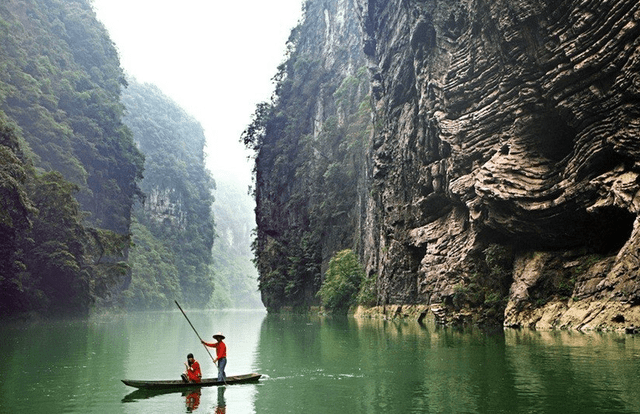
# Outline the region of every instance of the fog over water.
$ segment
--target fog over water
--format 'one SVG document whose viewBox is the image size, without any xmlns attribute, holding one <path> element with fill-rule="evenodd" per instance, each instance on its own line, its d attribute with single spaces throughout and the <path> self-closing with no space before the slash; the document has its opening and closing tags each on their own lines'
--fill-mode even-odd
<svg viewBox="0 0 640 414">
<path fill-rule="evenodd" d="M 153 83 L 201 123 L 207 138 L 207 166 L 216 178 L 216 172 L 229 172 L 250 183 L 252 165 L 246 160 L 249 154 L 239 142 L 240 135 L 249 123 L 256 104 L 269 99 L 273 90 L 271 79 L 284 58 L 286 40 L 301 16 L 302 0 L 279 0 L 272 2 L 257 0 L 238 0 L 223 2 L 207 0 L 183 0 L 179 2 L 160 0 L 94 0 L 93 4 L 99 20 L 105 25 L 120 54 L 121 65 L 126 72 L 141 82 Z"/>
</svg>

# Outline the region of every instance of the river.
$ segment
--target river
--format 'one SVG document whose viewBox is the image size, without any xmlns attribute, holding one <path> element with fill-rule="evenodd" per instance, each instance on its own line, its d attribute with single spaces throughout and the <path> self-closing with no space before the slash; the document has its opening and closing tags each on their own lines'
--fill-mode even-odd
<svg viewBox="0 0 640 414">
<path fill-rule="evenodd" d="M 178 379 L 189 351 L 201 362 L 205 377 L 216 376 L 216 369 L 181 312 L 147 312 L 79 320 L 71 319 L 0 325 L 0 413 L 171 413 L 188 412 L 240 414 L 259 413 L 640 413 L 640 337 L 626 334 L 515 330 L 495 333 L 420 325 L 412 321 L 391 321 L 313 316 L 269 315 L 262 311 L 186 311 L 193 324 L 206 341 L 219 330 L 227 336 L 228 356 L 227 375 L 258 372 L 264 375 L 258 383 L 205 388 L 196 393 L 179 392 L 156 395 L 137 394 L 120 379 Z"/>
</svg>

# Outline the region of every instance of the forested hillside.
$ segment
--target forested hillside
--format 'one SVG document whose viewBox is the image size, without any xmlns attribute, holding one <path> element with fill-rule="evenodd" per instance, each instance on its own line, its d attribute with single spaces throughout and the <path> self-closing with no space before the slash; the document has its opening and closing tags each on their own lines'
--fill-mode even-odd
<svg viewBox="0 0 640 414">
<path fill-rule="evenodd" d="M 125 82 L 116 51 L 103 26 L 98 22 L 88 0 L 8 0 L 0 3 L 0 115 L 1 141 L 0 188 L 3 194 L 0 209 L 0 315 L 30 311 L 86 313 L 95 301 L 109 302 L 116 296 L 122 283 L 126 281 L 131 211 L 134 201 L 141 193 L 137 184 L 142 175 L 144 158 L 134 145 L 131 134 L 122 122 L 123 107 L 120 101 L 120 91 Z"/>
<path fill-rule="evenodd" d="M 24 149 L 33 159 L 36 166 L 45 171 L 59 171 L 67 180 L 79 186 L 78 198 L 82 209 L 91 213 L 88 220 L 97 226 L 124 234 L 128 232 L 131 205 L 138 191 L 135 181 L 141 177 L 143 158 L 134 146 L 130 134 L 121 122 L 123 108 L 120 102 L 120 91 L 125 81 L 116 50 L 103 26 L 98 22 L 88 0 L 61 1 L 10 0 L 1 6 L 0 42 L 0 83 L 2 103 L 0 107 L 19 127 L 28 146 Z"/>
<path fill-rule="evenodd" d="M 213 201 L 212 191 L 215 184 L 210 174 L 206 169 L 204 156 L 205 136 L 201 125 L 153 85 L 139 83 L 132 79 L 123 94 L 123 102 L 127 109 L 124 120 L 133 133 L 134 140 L 145 157 L 145 176 L 140 186 L 145 195 L 144 202 L 135 205 L 135 222 L 132 229 L 134 245 L 131 251 L 132 283 L 125 292 L 125 304 L 129 309 L 172 308 L 174 299 L 184 300 L 186 305 L 203 307 L 208 304 L 214 288 L 211 265 L 211 252 L 214 236 L 214 223 L 211 210 Z"/>
</svg>

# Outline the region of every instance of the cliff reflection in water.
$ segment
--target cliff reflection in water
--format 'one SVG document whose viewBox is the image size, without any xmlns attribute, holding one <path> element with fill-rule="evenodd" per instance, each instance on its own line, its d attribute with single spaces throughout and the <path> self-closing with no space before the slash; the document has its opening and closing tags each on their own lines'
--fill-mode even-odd
<svg viewBox="0 0 640 414">
<path fill-rule="evenodd" d="M 632 336 L 593 333 L 517 331 L 487 333 L 474 329 L 456 329 L 439 327 L 433 324 L 420 325 L 411 321 L 269 315 L 263 321 L 256 359 L 257 370 L 267 377 L 258 388 L 255 402 L 256 412 L 267 412 L 278 407 L 283 411 L 319 413 L 329 411 L 364 413 L 386 410 L 396 412 L 457 413 L 533 412 L 556 413 L 598 413 L 605 412 L 632 413 L 640 404 L 640 388 L 637 383 L 637 373 L 640 368 L 640 341 Z"/>
</svg>

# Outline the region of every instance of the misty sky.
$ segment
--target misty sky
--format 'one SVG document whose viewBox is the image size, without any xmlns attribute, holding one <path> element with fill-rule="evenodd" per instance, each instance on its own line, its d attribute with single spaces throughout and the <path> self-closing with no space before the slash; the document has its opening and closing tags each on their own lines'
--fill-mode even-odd
<svg viewBox="0 0 640 414">
<path fill-rule="evenodd" d="M 273 90 L 271 79 L 284 59 L 285 44 L 291 30 L 301 17 L 302 0 L 172 0 L 93 0 L 98 19 L 105 25 L 118 49 L 122 68 L 139 81 L 153 83 L 203 125 L 207 139 L 207 166 L 215 175 L 219 171 L 230 171 L 249 182 L 252 165 L 245 159 L 248 154 L 239 142 L 239 137 L 248 124 L 257 103 L 268 100 Z"/>
</svg>

